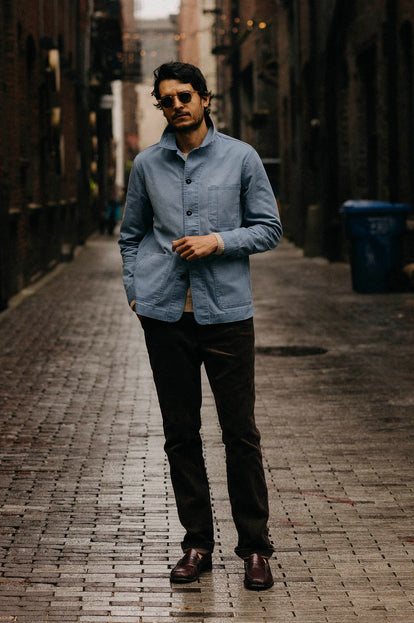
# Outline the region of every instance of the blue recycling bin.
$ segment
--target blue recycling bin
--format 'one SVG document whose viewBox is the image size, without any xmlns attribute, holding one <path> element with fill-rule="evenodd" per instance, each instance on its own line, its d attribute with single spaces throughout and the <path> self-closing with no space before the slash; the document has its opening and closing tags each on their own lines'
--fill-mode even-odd
<svg viewBox="0 0 414 623">
<path fill-rule="evenodd" d="M 384 292 L 391 289 L 394 283 L 399 277 L 402 267 L 402 237 L 406 229 L 406 220 L 408 212 L 412 209 L 412 205 L 363 200 L 350 200 L 341 205 L 340 211 L 345 217 L 346 231 L 351 243 L 350 258 L 353 290 L 362 293 Z"/>
</svg>

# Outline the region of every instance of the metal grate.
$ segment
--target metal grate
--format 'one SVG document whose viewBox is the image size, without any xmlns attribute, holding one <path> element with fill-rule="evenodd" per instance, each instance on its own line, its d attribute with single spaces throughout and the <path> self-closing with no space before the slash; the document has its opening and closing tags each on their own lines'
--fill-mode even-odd
<svg viewBox="0 0 414 623">
<path fill-rule="evenodd" d="M 276 357 L 297 357 L 321 355 L 328 353 L 327 349 L 321 347 L 307 346 L 256 346 L 256 354 L 261 355 Z"/>
</svg>

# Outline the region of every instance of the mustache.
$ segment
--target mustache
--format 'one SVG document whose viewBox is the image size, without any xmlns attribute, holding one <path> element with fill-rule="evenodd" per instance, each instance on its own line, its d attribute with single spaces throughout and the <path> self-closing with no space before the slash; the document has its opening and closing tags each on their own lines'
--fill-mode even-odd
<svg viewBox="0 0 414 623">
<path fill-rule="evenodd" d="M 192 116 L 188 113 L 177 113 L 173 115 L 173 119 L 174 119 L 184 116 Z"/>
</svg>

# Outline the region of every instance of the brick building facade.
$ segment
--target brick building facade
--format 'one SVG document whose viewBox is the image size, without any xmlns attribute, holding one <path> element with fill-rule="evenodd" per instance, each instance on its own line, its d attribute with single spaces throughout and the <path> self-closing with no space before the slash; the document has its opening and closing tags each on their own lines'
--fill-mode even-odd
<svg viewBox="0 0 414 623">
<path fill-rule="evenodd" d="M 119 0 L 62 0 L 47 3 L 42 0 L 3 0 L 0 4 L 0 75 L 1 86 L 0 201 L 0 309 L 6 307 L 8 299 L 64 259 L 70 259 L 74 249 L 97 226 L 100 206 L 91 193 L 91 182 L 94 176 L 103 189 L 107 188 L 107 154 L 111 131 L 100 111 L 101 96 L 108 92 L 107 84 L 115 75 L 123 73 L 119 60 Z"/>
<path fill-rule="evenodd" d="M 322 254 L 332 259 L 344 258 L 345 248 L 338 208 L 343 201 L 351 198 L 414 203 L 414 144 L 413 39 L 414 5 L 408 0 L 283 0 L 216 0 L 216 48 L 219 88 L 219 122 L 224 129 L 254 145 L 264 160 L 276 167 L 285 234 L 311 255 Z"/>
</svg>

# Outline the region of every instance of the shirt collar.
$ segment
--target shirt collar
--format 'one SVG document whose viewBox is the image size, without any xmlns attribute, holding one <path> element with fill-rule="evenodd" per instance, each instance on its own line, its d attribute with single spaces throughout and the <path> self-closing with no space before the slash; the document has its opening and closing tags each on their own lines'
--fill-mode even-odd
<svg viewBox="0 0 414 623">
<path fill-rule="evenodd" d="M 162 135 L 159 143 L 160 147 L 171 150 L 177 151 L 178 149 L 176 142 L 174 131 L 168 126 L 167 126 Z M 213 121 L 208 114 L 206 119 L 208 127 L 208 131 L 201 144 L 198 149 L 205 147 L 211 143 L 215 139 L 216 133 L 216 129 Z"/>
</svg>

